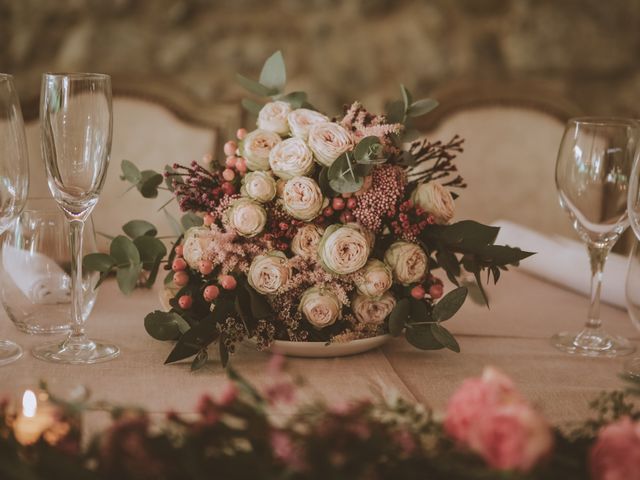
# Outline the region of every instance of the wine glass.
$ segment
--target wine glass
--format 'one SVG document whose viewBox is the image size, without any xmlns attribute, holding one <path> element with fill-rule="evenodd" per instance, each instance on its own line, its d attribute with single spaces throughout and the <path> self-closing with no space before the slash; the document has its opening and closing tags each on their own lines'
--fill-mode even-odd
<svg viewBox="0 0 640 480">
<path fill-rule="evenodd" d="M 587 247 L 592 271 L 590 304 L 585 327 L 578 333 L 563 332 L 552 336 L 552 344 L 560 350 L 572 354 L 613 357 L 632 353 L 635 349 L 627 339 L 608 334 L 603 330 L 600 315 L 600 296 L 604 264 L 611 249 L 628 225 L 627 206 L 627 190 L 640 129 L 640 125 L 635 120 L 619 118 L 593 118 L 574 118 L 568 121 L 560 146 L 556 166 L 556 184 L 561 205 L 569 214 L 573 226 Z"/>
<path fill-rule="evenodd" d="M 119 353 L 119 348 L 112 344 L 90 340 L 85 334 L 83 314 L 82 259 L 84 223 L 97 203 L 104 183 L 109 162 L 112 137 L 112 114 L 111 81 L 108 75 L 88 73 L 48 74 L 43 75 L 40 105 L 40 113 L 42 140 L 42 153 L 46 167 L 49 189 L 65 216 L 70 228 L 71 264 L 71 316 L 72 326 L 68 337 L 62 342 L 49 343 L 35 347 L 32 352 L 36 358 L 57 363 L 88 364 L 114 359 Z"/>
<path fill-rule="evenodd" d="M 19 216 L 26 202 L 29 181 L 28 160 L 23 119 L 18 97 L 14 85 L 12 76 L 0 73 L 0 236 L 8 229 Z M 21 356 L 22 350 L 16 343 L 6 340 L 0 340 L 0 366 L 13 362 Z"/>
</svg>

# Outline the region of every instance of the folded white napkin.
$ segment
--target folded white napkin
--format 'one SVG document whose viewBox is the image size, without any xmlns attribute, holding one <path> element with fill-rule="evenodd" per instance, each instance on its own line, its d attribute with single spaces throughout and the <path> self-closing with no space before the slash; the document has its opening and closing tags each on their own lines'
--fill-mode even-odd
<svg viewBox="0 0 640 480">
<path fill-rule="evenodd" d="M 559 236 L 547 236 L 523 226 L 504 220 L 498 220 L 493 225 L 501 228 L 495 244 L 504 244 L 537 253 L 521 262 L 520 269 L 524 271 L 570 289 L 589 296 L 591 275 L 589 259 L 585 244 Z M 626 308 L 625 295 L 625 282 L 628 260 L 625 256 L 611 253 L 605 265 L 601 301 L 622 308 Z"/>
<path fill-rule="evenodd" d="M 70 278 L 54 260 L 42 254 L 16 248 L 9 245 L 4 245 L 2 253 L 3 267 L 18 288 L 30 302 L 38 304 L 49 304 L 68 303 L 70 299 Z"/>
</svg>

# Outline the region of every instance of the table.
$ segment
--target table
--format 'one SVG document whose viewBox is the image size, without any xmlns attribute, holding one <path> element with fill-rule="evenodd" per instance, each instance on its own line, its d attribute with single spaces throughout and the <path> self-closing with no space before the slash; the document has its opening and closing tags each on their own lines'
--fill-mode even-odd
<svg viewBox="0 0 640 480">
<path fill-rule="evenodd" d="M 356 356 L 330 359 L 289 359 L 290 369 L 305 376 L 309 384 L 308 396 L 321 395 L 330 400 L 367 396 L 374 392 L 396 392 L 409 399 L 426 403 L 441 411 L 448 398 L 464 378 L 480 374 L 483 366 L 492 365 L 501 369 L 515 380 L 521 392 L 534 402 L 553 422 L 567 422 L 584 418 L 588 411 L 588 402 L 604 389 L 618 389 L 624 384 L 617 376 L 625 359 L 598 359 L 568 356 L 551 348 L 548 338 L 559 330 L 580 328 L 584 322 L 588 300 L 584 297 L 521 272 L 511 271 L 504 274 L 497 287 L 488 287 L 491 309 L 469 302 L 446 326 L 456 334 L 462 349 L 461 355 L 446 350 L 426 352 L 416 350 L 401 339 L 395 339 L 380 349 Z M 56 365 L 36 360 L 27 352 L 32 346 L 51 339 L 19 333 L 4 314 L 0 318 L 0 338 L 10 338 L 25 347 L 25 355 L 15 363 L 0 368 L 0 392 L 16 395 L 45 378 L 53 388 L 65 389 L 80 383 L 90 388 L 93 398 L 127 405 L 144 405 L 150 412 L 159 413 L 170 409 L 180 412 L 193 412 L 201 393 L 219 391 L 225 380 L 225 373 L 216 359 L 200 371 L 190 372 L 188 363 L 162 365 L 172 345 L 151 339 L 144 330 L 143 321 L 145 314 L 159 307 L 157 291 L 150 290 L 136 291 L 129 298 L 120 294 L 114 281 L 107 281 L 100 289 L 98 301 L 86 327 L 91 337 L 109 339 L 121 347 L 121 356 L 112 362 L 88 366 Z M 230 361 L 238 371 L 260 386 L 265 382 L 265 363 L 269 355 L 242 345 Z M 609 331 L 631 337 L 636 343 L 640 338 L 624 310 L 602 305 L 602 316 Z"/>
</svg>

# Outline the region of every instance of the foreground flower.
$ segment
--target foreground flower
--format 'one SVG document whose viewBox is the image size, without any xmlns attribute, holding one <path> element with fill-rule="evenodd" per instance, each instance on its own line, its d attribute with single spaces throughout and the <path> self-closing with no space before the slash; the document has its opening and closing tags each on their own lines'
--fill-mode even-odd
<svg viewBox="0 0 640 480">
<path fill-rule="evenodd" d="M 261 203 L 265 203 L 271 201 L 276 195 L 276 181 L 268 172 L 260 171 L 255 171 L 247 174 L 243 179 L 243 183 L 241 193 Z"/>
<path fill-rule="evenodd" d="M 275 294 L 288 281 L 291 274 L 291 270 L 288 264 L 288 260 L 283 252 L 275 251 L 265 255 L 260 255 L 254 258 L 252 262 L 247 276 L 249 284 L 258 292 L 264 295 Z"/>
<path fill-rule="evenodd" d="M 288 116 L 289 127 L 293 136 L 300 138 L 305 141 L 307 140 L 310 127 L 315 124 L 329 122 L 329 118 L 319 112 L 309 109 L 301 108 L 292 111 Z"/>
<path fill-rule="evenodd" d="M 267 221 L 267 213 L 261 205 L 248 198 L 240 198 L 233 201 L 226 212 L 226 223 L 241 236 L 248 237 L 252 237 L 257 235 L 263 231 Z"/>
<path fill-rule="evenodd" d="M 246 165 L 249 170 L 269 170 L 269 155 L 274 146 L 281 142 L 281 138 L 277 133 L 261 129 L 257 129 L 247 134 L 242 143 L 242 155 L 246 161 Z"/>
<path fill-rule="evenodd" d="M 434 181 L 420 184 L 414 191 L 411 196 L 412 201 L 426 212 L 432 214 L 437 224 L 447 224 L 453 218 L 455 209 L 454 200 L 450 192 L 441 184 Z"/>
<path fill-rule="evenodd" d="M 628 417 L 624 417 L 619 420 L 604 427 L 600 431 L 596 441 L 589 454 L 589 462 L 591 474 L 594 480 L 624 480 L 640 478 L 640 421 L 633 421 Z"/>
<path fill-rule="evenodd" d="M 383 262 L 377 259 L 370 259 L 354 281 L 357 289 L 360 294 L 369 297 L 379 297 L 385 293 L 392 286 L 393 280 L 391 268 Z"/>
<path fill-rule="evenodd" d="M 291 107 L 289 103 L 281 101 L 268 102 L 263 106 L 258 115 L 257 124 L 258 128 L 264 130 L 274 132 L 280 135 L 284 135 L 288 134 L 289 130 L 288 116 L 291 111 Z"/>
<path fill-rule="evenodd" d="M 364 267 L 370 254 L 370 248 L 368 240 L 358 229 L 348 225 L 331 225 L 325 232 L 321 240 L 318 251 L 319 257 L 326 268 L 330 271 L 339 275 L 352 273 Z"/>
<path fill-rule="evenodd" d="M 319 243 L 321 239 L 323 231 L 315 225 L 311 224 L 307 224 L 298 229 L 291 243 L 291 250 L 296 255 L 307 258 L 316 258 Z"/>
<path fill-rule="evenodd" d="M 378 298 L 372 298 L 364 295 L 358 294 L 353 298 L 351 305 L 352 310 L 358 321 L 369 324 L 381 325 L 396 305 L 396 300 L 390 292 L 387 292 Z"/>
<path fill-rule="evenodd" d="M 270 152 L 269 161 L 270 166 L 276 176 L 285 179 L 290 179 L 297 176 L 303 176 L 309 174 L 314 167 L 313 154 L 305 142 L 299 138 L 289 138 L 276 145 Z"/>
<path fill-rule="evenodd" d="M 486 368 L 481 378 L 467 379 L 450 399 L 447 406 L 444 424 L 445 432 L 460 444 L 479 454 L 494 469 L 528 471 L 549 454 L 553 446 L 553 437 L 550 427 L 541 415 L 533 409 L 515 389 L 510 379 L 495 369 Z"/>
<path fill-rule="evenodd" d="M 395 279 L 400 283 L 404 285 L 420 282 L 426 274 L 428 262 L 427 255 L 421 247 L 413 243 L 399 241 L 393 243 L 385 253 L 384 260 L 391 268 Z"/>
<path fill-rule="evenodd" d="M 315 218 L 320 212 L 323 206 L 324 199 L 319 186 L 311 177 L 295 177 L 287 181 L 284 187 L 282 194 L 283 203 L 286 210 L 291 216 L 297 219 L 305 221 L 309 221 Z"/>
<path fill-rule="evenodd" d="M 316 160 L 321 164 L 327 167 L 331 166 L 336 159 L 344 153 L 352 149 L 354 143 L 351 135 L 345 128 L 338 124 L 329 122 L 315 124 L 309 129 L 308 138 L 308 142 L 309 146 L 313 152 Z"/>
<path fill-rule="evenodd" d="M 300 300 L 299 307 L 304 316 L 310 324 L 317 328 L 322 329 L 335 323 L 341 316 L 342 305 L 339 299 L 332 291 L 318 287 L 312 287 L 304 292 Z"/>
<path fill-rule="evenodd" d="M 213 233 L 209 228 L 203 227 L 192 227 L 186 231 L 182 243 L 183 257 L 191 269 L 198 269 L 200 261 L 204 260 L 205 253 L 209 244 L 210 244 Z"/>
</svg>

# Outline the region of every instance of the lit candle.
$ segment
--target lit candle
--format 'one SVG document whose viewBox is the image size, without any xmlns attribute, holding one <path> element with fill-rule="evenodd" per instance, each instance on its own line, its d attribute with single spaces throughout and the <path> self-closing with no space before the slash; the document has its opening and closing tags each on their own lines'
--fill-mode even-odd
<svg viewBox="0 0 640 480">
<path fill-rule="evenodd" d="M 54 425 L 55 421 L 54 411 L 47 402 L 42 402 L 38 406 L 38 400 L 34 391 L 30 390 L 26 390 L 23 395 L 21 412 L 17 417 L 13 426 L 16 440 L 23 445 L 30 445 L 36 443 L 43 433 Z"/>
</svg>

